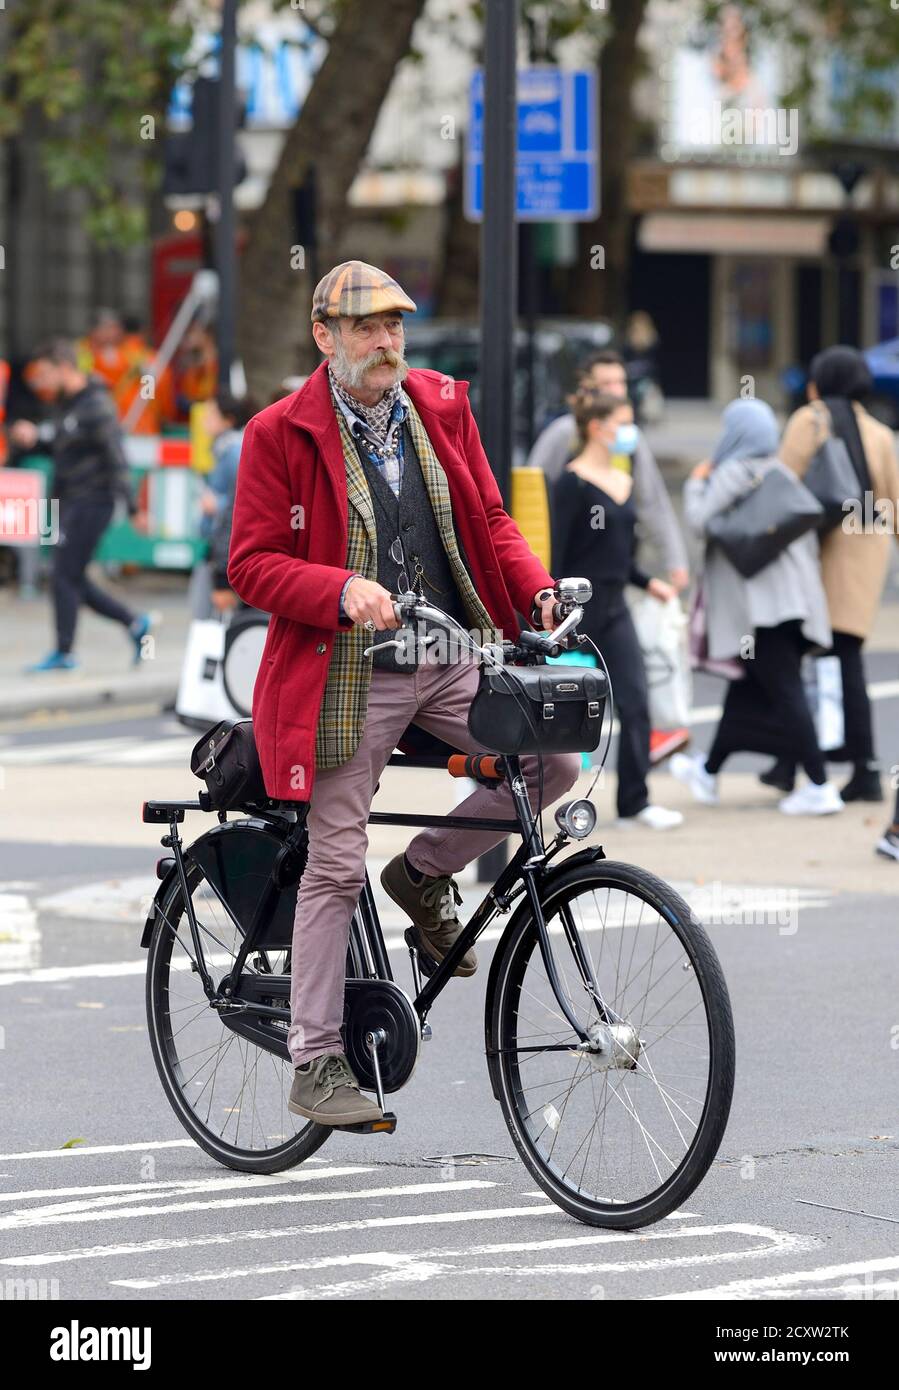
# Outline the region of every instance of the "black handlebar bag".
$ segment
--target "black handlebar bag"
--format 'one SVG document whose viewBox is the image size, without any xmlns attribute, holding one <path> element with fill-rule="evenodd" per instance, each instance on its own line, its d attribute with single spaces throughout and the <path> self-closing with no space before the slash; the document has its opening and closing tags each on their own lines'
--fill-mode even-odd
<svg viewBox="0 0 899 1390">
<path fill-rule="evenodd" d="M 594 751 L 599 744 L 605 705 L 608 694 L 608 682 L 604 671 L 580 666 L 566 666 L 555 663 L 530 667 L 482 669 L 479 686 L 469 710 L 468 727 L 472 735 L 489 750 L 508 755 L 536 753 L 546 754 Z"/>
</svg>

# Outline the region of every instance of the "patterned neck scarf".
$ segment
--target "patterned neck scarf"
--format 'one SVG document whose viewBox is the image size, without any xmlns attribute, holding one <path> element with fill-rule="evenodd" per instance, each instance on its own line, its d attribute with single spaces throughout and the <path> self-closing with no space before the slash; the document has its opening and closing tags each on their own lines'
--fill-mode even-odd
<svg viewBox="0 0 899 1390">
<path fill-rule="evenodd" d="M 329 367 L 331 385 L 335 392 L 356 415 L 366 423 L 378 440 L 385 443 L 393 420 L 394 407 L 401 398 L 401 384 L 398 382 L 386 390 L 382 399 L 373 406 L 365 405 L 349 392 L 336 377 Z"/>
</svg>

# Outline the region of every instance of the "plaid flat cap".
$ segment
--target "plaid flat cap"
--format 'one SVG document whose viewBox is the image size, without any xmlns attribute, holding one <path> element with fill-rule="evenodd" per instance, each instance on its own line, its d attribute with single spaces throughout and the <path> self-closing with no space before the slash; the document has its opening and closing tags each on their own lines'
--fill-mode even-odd
<svg viewBox="0 0 899 1390">
<path fill-rule="evenodd" d="M 336 266 L 321 279 L 313 294 L 311 321 L 325 321 L 329 318 L 341 316 L 357 317 L 399 308 L 414 313 L 417 306 L 405 293 L 394 279 L 378 268 L 357 260 L 350 260 Z"/>
</svg>

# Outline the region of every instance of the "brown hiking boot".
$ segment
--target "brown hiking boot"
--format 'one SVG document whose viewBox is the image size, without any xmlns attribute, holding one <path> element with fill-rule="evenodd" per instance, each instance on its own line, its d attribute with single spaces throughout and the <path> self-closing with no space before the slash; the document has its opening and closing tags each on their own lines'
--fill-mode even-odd
<svg viewBox="0 0 899 1390">
<path fill-rule="evenodd" d="M 362 1095 L 357 1081 L 344 1054 L 327 1053 L 297 1067 L 288 1104 L 289 1110 L 323 1125 L 339 1126 L 369 1123 L 383 1118 L 383 1113 L 377 1103 Z"/>
<path fill-rule="evenodd" d="M 441 962 L 464 928 L 455 914 L 455 905 L 463 900 L 454 879 L 448 875 L 433 877 L 424 875 L 419 883 L 412 882 L 406 866 L 405 857 L 401 854 L 389 862 L 382 871 L 381 882 L 386 892 L 407 914 L 418 929 L 418 939 L 422 950 L 434 961 Z M 464 955 L 453 973 L 458 976 L 472 976 L 477 968 L 477 958 L 473 949 L 469 949 Z"/>
</svg>

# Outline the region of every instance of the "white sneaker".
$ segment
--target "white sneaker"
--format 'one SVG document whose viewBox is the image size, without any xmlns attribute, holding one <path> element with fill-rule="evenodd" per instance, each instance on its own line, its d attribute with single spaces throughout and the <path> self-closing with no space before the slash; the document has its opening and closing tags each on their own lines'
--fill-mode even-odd
<svg viewBox="0 0 899 1390">
<path fill-rule="evenodd" d="M 701 755 L 689 755 L 682 753 L 675 753 L 669 760 L 668 765 L 672 776 L 689 788 L 695 800 L 706 805 L 719 805 L 719 800 L 716 777 L 709 773 L 705 766 L 705 758 Z"/>
<path fill-rule="evenodd" d="M 638 824 L 654 830 L 665 830 L 676 827 L 683 823 L 684 818 L 682 813 L 656 805 L 649 804 L 633 817 L 619 818 L 617 824 L 619 828 L 625 829 Z"/>
<path fill-rule="evenodd" d="M 891 858 L 899 862 L 899 832 L 891 828 L 886 831 L 883 836 L 878 842 L 876 846 L 876 852 L 884 857 Z"/>
<path fill-rule="evenodd" d="M 786 815 L 824 815 L 838 812 L 844 810 L 844 804 L 835 785 L 829 781 L 820 785 L 809 782 L 796 790 L 778 803 L 778 809 Z"/>
</svg>

